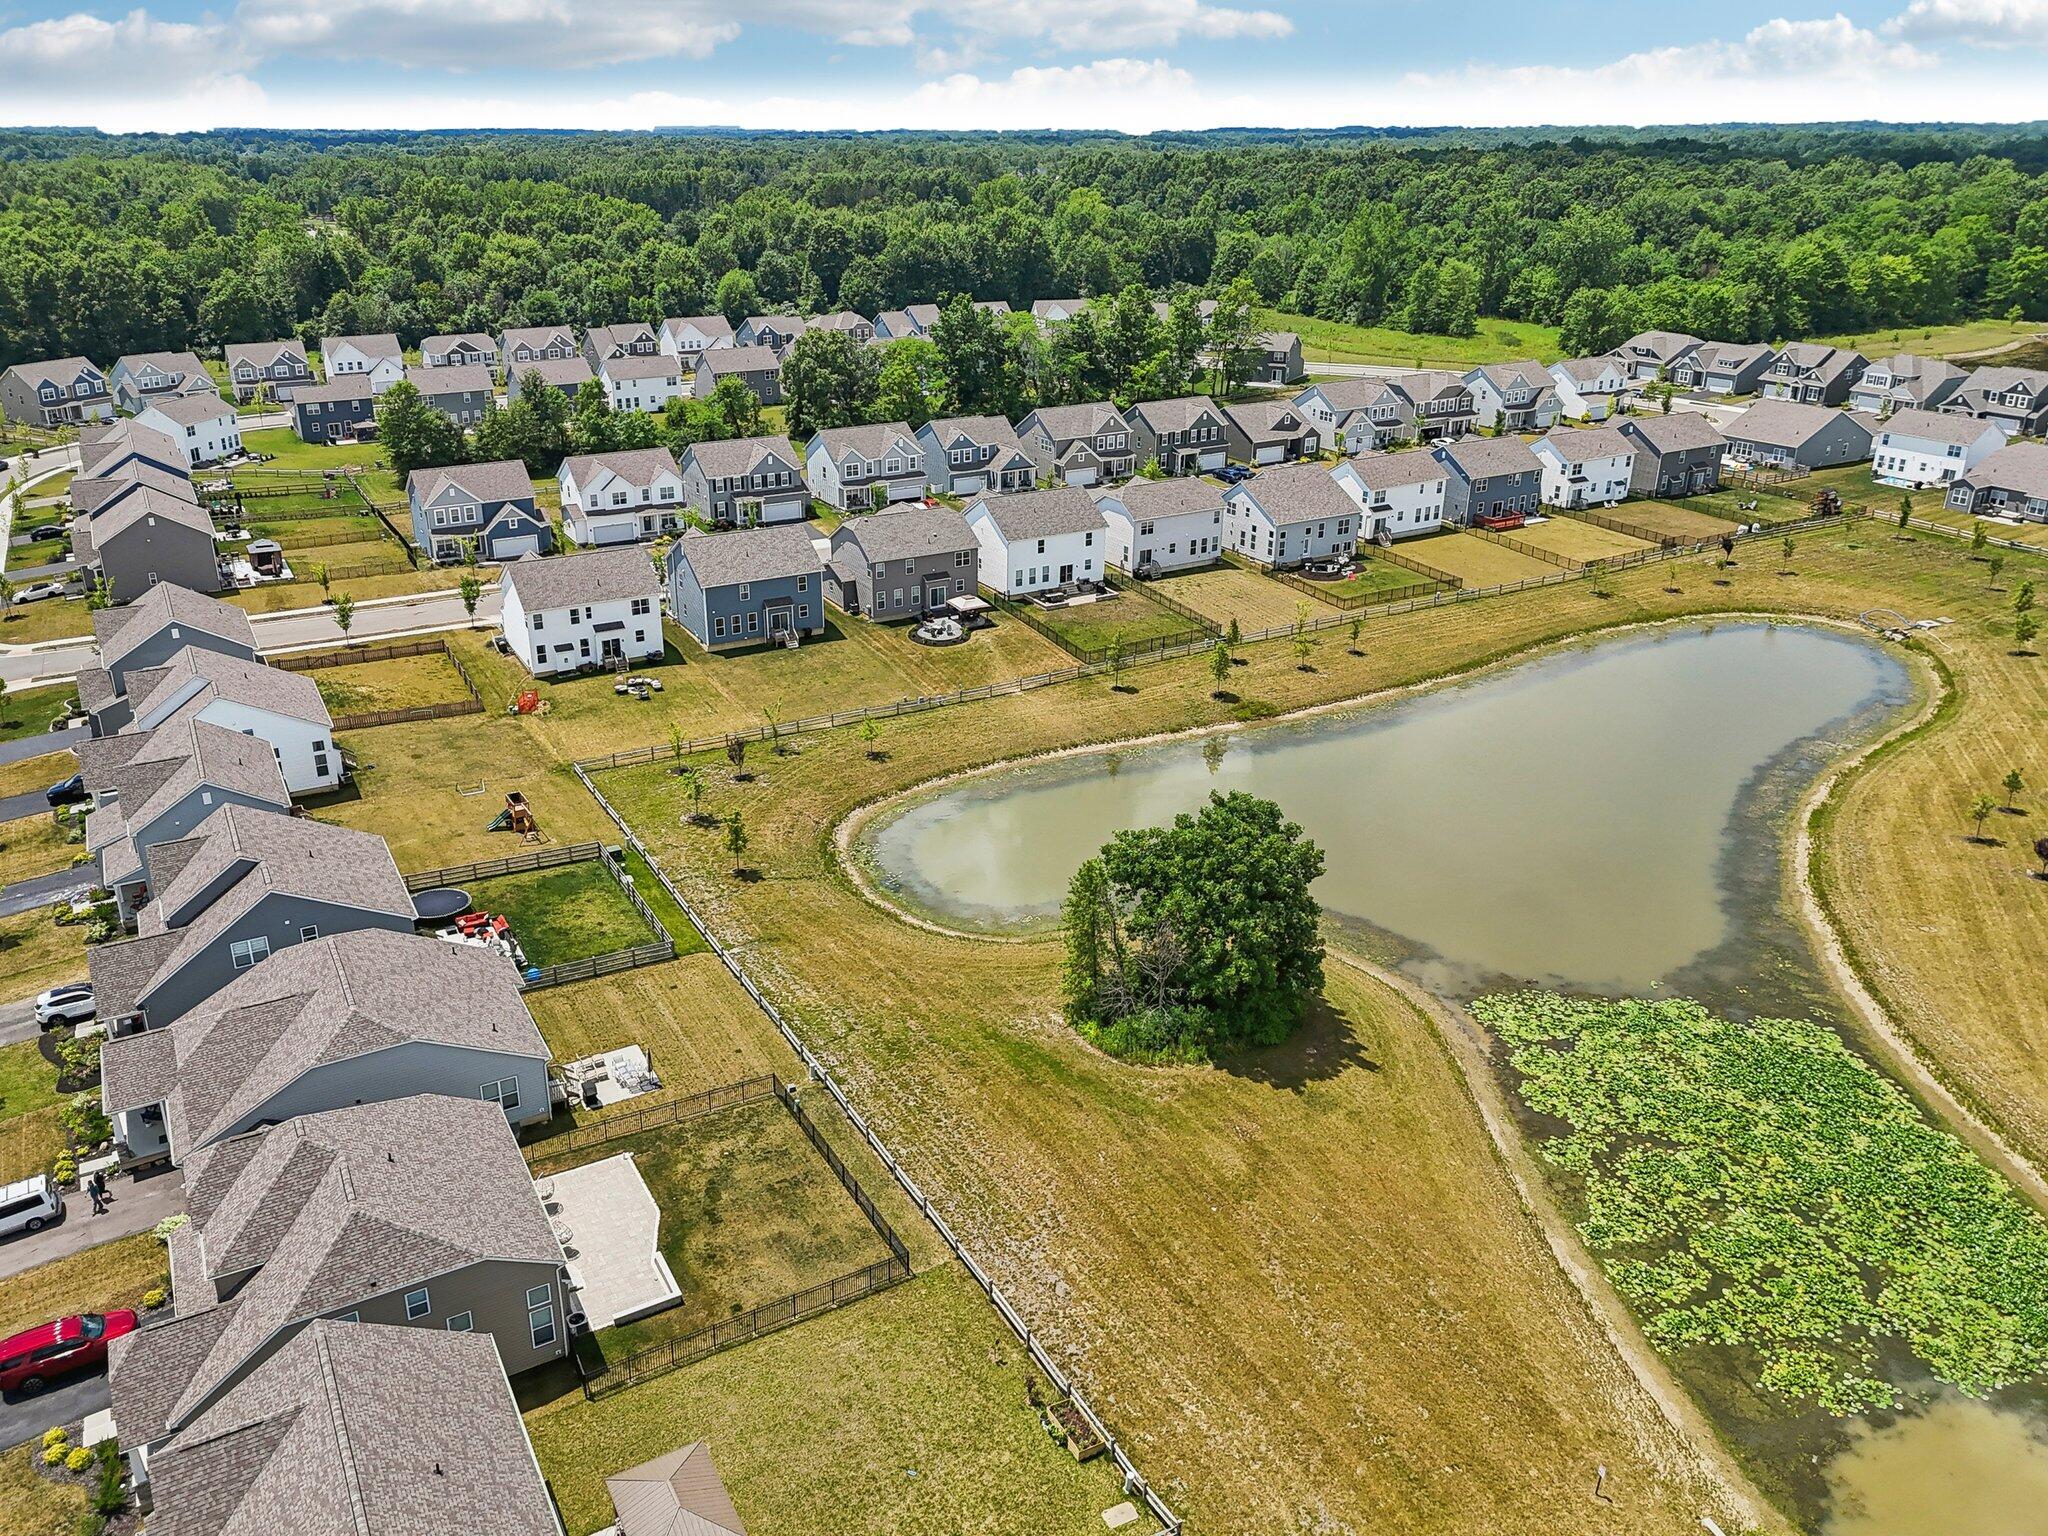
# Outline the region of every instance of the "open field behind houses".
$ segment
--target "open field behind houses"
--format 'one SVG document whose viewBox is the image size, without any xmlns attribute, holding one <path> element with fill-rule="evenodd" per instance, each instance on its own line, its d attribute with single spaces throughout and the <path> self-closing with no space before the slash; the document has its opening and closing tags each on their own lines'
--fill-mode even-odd
<svg viewBox="0 0 2048 1536">
<path fill-rule="evenodd" d="M 1329 617 L 1339 610 L 1255 571 L 1225 563 L 1209 569 L 1178 574 L 1160 579 L 1155 585 L 1166 596 L 1201 613 L 1225 628 L 1234 617 L 1242 631 L 1249 633 L 1293 624 L 1302 606 L 1307 605 L 1313 617 Z M 1406 572 L 1417 582 L 1423 578 Z"/>
<path fill-rule="evenodd" d="M 1620 507 L 1603 509 L 1597 514 L 1642 527 L 1647 531 L 1689 540 L 1715 539 L 1731 531 L 1730 521 L 1694 507 L 1688 499 L 1679 503 L 1648 500 L 1624 502 Z"/>
<path fill-rule="evenodd" d="M 469 696 L 458 671 L 445 653 L 429 653 L 325 668 L 311 672 L 330 711 L 336 715 L 405 709 L 467 700 Z"/>
<path fill-rule="evenodd" d="M 1389 327 L 1361 326 L 1272 310 L 1258 310 L 1255 317 L 1261 328 L 1292 331 L 1301 336 L 1304 360 L 1313 374 L 1316 362 L 1370 363 L 1409 367 L 1472 367 L 1480 364 L 1533 358 L 1550 359 L 1560 355 L 1557 329 L 1532 322 L 1482 318 L 1473 337 L 1455 337 L 1414 333 Z"/>
<path fill-rule="evenodd" d="M 1637 554 L 1655 546 L 1624 534 L 1561 516 L 1551 516 L 1544 521 L 1514 530 L 1510 536 L 1520 541 L 1582 563 L 1608 558 Z"/>
<path fill-rule="evenodd" d="M 1430 566 L 1461 578 L 1467 587 L 1482 588 L 1538 579 L 1555 574 L 1561 568 L 1489 542 L 1463 530 L 1450 530 L 1403 541 L 1400 551 Z"/>
</svg>

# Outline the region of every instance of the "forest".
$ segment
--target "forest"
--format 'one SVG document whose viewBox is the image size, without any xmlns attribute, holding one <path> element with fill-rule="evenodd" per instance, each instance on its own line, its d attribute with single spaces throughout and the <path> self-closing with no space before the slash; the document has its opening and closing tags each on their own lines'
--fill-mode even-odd
<svg viewBox="0 0 2048 1536">
<path fill-rule="evenodd" d="M 1488 315 L 1559 324 L 1567 352 L 1592 352 L 1649 325 L 1744 341 L 1996 315 L 2048 320 L 2048 141 L 2035 129 L 1858 127 L 1639 133 L 1478 134 L 942 135 L 575 134 L 337 135 L 244 132 L 116 138 L 81 132 L 0 130 L 0 363 L 78 352 L 106 363 L 119 354 L 297 335 L 395 331 L 409 344 L 436 332 L 725 312 L 878 310 L 959 293 L 1021 305 L 1041 296 L 1223 290 L 1242 277 L 1264 305 L 1309 316 L 1457 336 Z"/>
</svg>

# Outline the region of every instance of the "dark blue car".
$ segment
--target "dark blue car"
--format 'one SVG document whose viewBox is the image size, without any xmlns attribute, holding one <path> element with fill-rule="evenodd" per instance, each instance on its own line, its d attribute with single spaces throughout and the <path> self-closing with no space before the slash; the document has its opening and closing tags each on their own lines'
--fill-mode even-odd
<svg viewBox="0 0 2048 1536">
<path fill-rule="evenodd" d="M 81 772 L 52 785 L 46 791 L 46 802 L 53 807 L 77 802 L 88 798 Z"/>
</svg>

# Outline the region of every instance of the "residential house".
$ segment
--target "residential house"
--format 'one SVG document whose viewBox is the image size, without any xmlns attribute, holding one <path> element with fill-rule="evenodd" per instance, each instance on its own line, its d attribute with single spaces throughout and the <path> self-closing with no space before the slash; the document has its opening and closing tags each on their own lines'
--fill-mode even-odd
<svg viewBox="0 0 2048 1536">
<path fill-rule="evenodd" d="M 495 563 L 553 550 L 553 534 L 547 518 L 538 510 L 534 488 L 523 462 L 509 460 L 411 471 L 406 484 L 414 542 L 440 564 L 463 559 L 465 541 L 474 540 L 481 559 Z"/>
<path fill-rule="evenodd" d="M 1436 446 L 1434 453 L 1447 472 L 1445 519 L 1452 524 L 1469 525 L 1478 520 L 1526 515 L 1537 510 L 1541 499 L 1542 463 L 1526 443 L 1517 438 L 1470 438 Z"/>
<path fill-rule="evenodd" d="M 1134 460 L 1140 466 L 1153 462 L 1168 476 L 1195 474 L 1223 469 L 1231 449 L 1232 428 L 1225 409 L 1208 396 L 1197 395 L 1135 404 L 1124 415 L 1130 429 Z"/>
<path fill-rule="evenodd" d="M 745 384 L 765 406 L 783 403 L 780 356 L 766 345 L 746 345 L 714 349 L 699 354 L 689 391 L 697 399 L 709 398 L 723 379 L 733 376 Z"/>
<path fill-rule="evenodd" d="M 107 377 L 118 409 L 137 415 L 150 399 L 166 396 L 211 396 L 218 400 L 218 388 L 202 361 L 190 350 L 124 355 L 118 359 Z"/>
<path fill-rule="evenodd" d="M 1723 455 L 1731 464 L 1780 468 L 1800 466 L 1810 469 L 1871 460 L 1872 434 L 1868 422 L 1850 413 L 1779 397 L 1766 397 L 1745 411 L 1726 427 L 1727 447 Z"/>
<path fill-rule="evenodd" d="M 803 317 L 795 315 L 762 315 L 746 317 L 734 331 L 734 344 L 740 347 L 765 346 L 780 358 L 809 325 Z"/>
<path fill-rule="evenodd" d="M 893 501 L 921 499 L 925 490 L 925 461 L 922 447 L 905 422 L 825 428 L 812 436 L 805 450 L 805 477 L 812 497 L 842 511 L 878 509 Z"/>
<path fill-rule="evenodd" d="M 1030 311 L 1034 319 L 1044 328 L 1064 323 L 1079 314 L 1089 306 L 1090 299 L 1076 297 L 1050 299 L 1041 299 L 1033 301 Z"/>
<path fill-rule="evenodd" d="M 1268 331 L 1260 334 L 1257 340 L 1259 351 L 1256 369 L 1250 381 L 1279 387 L 1295 383 L 1306 377 L 1301 340 L 1296 333 L 1284 331 Z"/>
<path fill-rule="evenodd" d="M 1950 509 L 1975 515 L 2048 523 L 2048 444 L 2013 443 L 1991 454 L 1950 485 L 1945 501 Z"/>
<path fill-rule="evenodd" d="M 1873 476 L 1881 483 L 1913 489 L 1954 482 L 2007 443 L 2005 431 L 1996 423 L 1954 413 L 1914 408 L 1897 409 L 1878 424 L 1871 449 Z"/>
<path fill-rule="evenodd" d="M 1768 372 L 1774 367 L 1779 355 L 1775 349 L 1765 343 L 1725 343 L 1708 341 L 1701 344 L 1669 369 L 1669 381 L 1680 388 L 1716 395 L 1749 395 L 1757 392 Z"/>
<path fill-rule="evenodd" d="M 713 350 L 736 346 L 735 327 L 722 314 L 664 318 L 658 334 L 658 347 L 661 352 L 680 361 L 686 370 L 694 370 L 701 354 Z"/>
<path fill-rule="evenodd" d="M 296 389 L 316 382 L 303 344 L 295 338 L 272 341 L 228 344 L 223 350 L 229 383 L 238 404 L 267 399 L 290 403 Z"/>
<path fill-rule="evenodd" d="M 1359 506 L 1327 470 L 1311 465 L 1288 465 L 1269 470 L 1230 488 L 1225 495 L 1225 546 L 1246 559 L 1270 569 L 1294 568 L 1310 561 L 1349 558 L 1356 549 L 1364 519 Z"/>
<path fill-rule="evenodd" d="M 404 367 L 403 352 L 397 337 L 390 332 L 364 335 L 322 337 L 321 349 L 326 377 L 330 384 L 352 378 L 368 382 L 373 395 L 380 394 L 402 380 Z"/>
<path fill-rule="evenodd" d="M 1128 420 L 1112 403 L 1102 401 L 1052 407 L 1040 407 L 1017 424 L 1017 437 L 1035 463 L 1039 478 L 1070 486 L 1083 487 L 1125 479 L 1136 469 L 1134 432 Z"/>
<path fill-rule="evenodd" d="M 1292 398 L 1294 403 L 1317 428 L 1323 443 L 1348 454 L 1382 449 L 1397 441 L 1414 441 L 1417 434 L 1414 402 L 1388 378 L 1340 378 L 1313 384 Z"/>
<path fill-rule="evenodd" d="M 322 384 L 301 385 L 295 388 L 291 402 L 295 429 L 300 439 L 308 443 L 332 443 L 365 439 L 375 434 L 374 394 L 367 379 L 362 374 Z"/>
<path fill-rule="evenodd" d="M 1941 408 L 1999 424 L 2012 436 L 2040 436 L 2048 432 L 2048 370 L 2000 367 L 1985 367 L 1975 370 Z"/>
<path fill-rule="evenodd" d="M 1567 359 L 1551 364 L 1548 371 L 1557 391 L 1561 418 L 1596 422 L 1605 421 L 1617 413 L 1622 396 L 1626 393 L 1630 375 L 1620 360 L 1611 354 L 1594 357 Z"/>
<path fill-rule="evenodd" d="M 1614 505 L 1628 498 L 1637 454 L 1634 442 L 1613 427 L 1557 428 L 1533 445 L 1533 451 L 1541 463 L 1540 499 L 1545 506 L 1574 509 Z"/>
<path fill-rule="evenodd" d="M 561 1528 L 493 1341 L 470 1333 L 322 1320 L 311 1322 L 152 1452 L 132 1447 L 129 1458 L 154 1528 L 178 1536 L 237 1536 L 246 1530 L 290 1530 L 297 1536 L 360 1536 L 372 1510 L 379 1528 L 410 1533 L 489 1532 L 494 1536 L 561 1536 Z M 705 1495 L 694 1496 L 688 1508 L 718 1509 Z"/>
<path fill-rule="evenodd" d="M 1668 372 L 1702 343 L 1700 338 L 1681 333 L 1657 330 L 1640 332 L 1616 347 L 1613 354 L 1629 378 L 1638 382 L 1656 380 L 1667 376 Z"/>
<path fill-rule="evenodd" d="M 980 585 L 1013 597 L 1103 581 L 1107 565 L 1107 523 L 1086 492 L 1070 485 L 1052 489 L 1006 494 L 984 494 L 970 501 L 964 516 L 978 544 L 977 571 Z"/>
<path fill-rule="evenodd" d="M 507 375 L 507 403 L 517 402 L 530 381 L 537 379 L 542 386 L 555 389 L 573 401 L 584 385 L 596 377 L 587 360 L 578 354 L 563 358 L 549 358 L 523 364 Z"/>
<path fill-rule="evenodd" d="M 940 317 L 940 306 L 934 303 L 913 303 L 899 310 L 886 311 L 877 317 L 875 324 L 875 339 L 880 340 L 897 340 L 915 338 L 929 338 Z"/>
<path fill-rule="evenodd" d="M 217 804 L 185 838 L 155 844 L 143 857 L 149 896 L 137 915 L 137 936 L 94 946 L 86 954 L 101 1017 L 115 1037 L 172 1024 L 275 951 L 337 933 L 373 927 L 409 935 L 414 927 L 413 900 L 382 839 L 367 833 L 236 803 Z"/>
<path fill-rule="evenodd" d="M 1121 487 L 1091 492 L 1096 507 L 1107 525 L 1107 561 L 1110 566 L 1141 578 L 1211 565 L 1220 559 L 1224 540 L 1224 496 L 1221 484 L 1196 475 L 1155 481 L 1135 478 Z"/>
<path fill-rule="evenodd" d="M 1637 449 L 1630 484 L 1631 495 L 1666 498 L 1711 492 L 1720 487 L 1722 457 L 1728 443 L 1708 416 L 1688 411 L 1662 415 L 1620 418 L 1614 426 Z"/>
<path fill-rule="evenodd" d="M 605 1479 L 616 1517 L 615 1536 L 746 1536 L 745 1530 L 711 1458 L 707 1442 L 698 1441 Z"/>
<path fill-rule="evenodd" d="M 1387 381 L 1411 402 L 1415 438 L 1422 442 L 1461 437 L 1473 430 L 1477 423 L 1477 402 L 1472 390 L 1460 375 L 1438 370 L 1424 370 L 1394 375 Z"/>
<path fill-rule="evenodd" d="M 559 500 L 568 534 L 576 544 L 586 547 L 646 540 L 677 529 L 679 510 L 684 501 L 681 474 L 674 456 L 664 447 L 571 456 L 558 469 Z"/>
<path fill-rule="evenodd" d="M 1794 402 L 1817 406 L 1837 406 L 1845 403 L 1868 363 L 1860 353 L 1819 343 L 1789 342 L 1778 354 L 1763 377 L 1762 392 L 1767 400 Z"/>
<path fill-rule="evenodd" d="M 498 343 L 488 333 L 474 332 L 426 336 L 420 343 L 421 364 L 428 369 L 457 368 L 482 368 L 488 371 L 497 368 L 500 358 Z"/>
<path fill-rule="evenodd" d="M 0 373 L 0 405 L 8 419 L 47 428 L 111 419 L 115 411 L 106 379 L 100 370 L 83 356 L 18 363 Z"/>
<path fill-rule="evenodd" d="M 490 367 L 482 364 L 450 364 L 434 367 L 408 367 L 405 372 L 406 381 L 415 387 L 425 404 L 438 412 L 459 429 L 470 430 L 479 424 L 495 400 L 495 384 Z"/>
<path fill-rule="evenodd" d="M 1896 354 L 1870 362 L 1849 392 L 1848 403 L 1850 408 L 1883 417 L 1898 409 L 1937 410 L 1946 404 L 1970 377 L 1966 370 L 1946 361 L 1909 354 Z"/>
<path fill-rule="evenodd" d="M 153 671 L 187 648 L 198 648 L 245 660 L 255 659 L 254 632 L 246 611 L 173 582 L 160 582 L 127 606 L 105 609 L 91 614 L 100 664 L 78 676 L 81 701 L 91 715 L 94 736 L 111 735 L 133 719 L 128 682 L 133 675 Z"/>
<path fill-rule="evenodd" d="M 918 619 L 928 612 L 943 610 L 953 598 L 973 595 L 977 586 L 978 541 L 961 513 L 945 506 L 902 508 L 845 521 L 832 533 L 827 589 L 842 609 L 877 622 Z"/>
<path fill-rule="evenodd" d="M 1261 467 L 1314 457 L 1321 452 L 1322 440 L 1319 430 L 1298 406 L 1284 399 L 1241 402 L 1223 408 L 1231 457 Z"/>
<path fill-rule="evenodd" d="M 630 321 L 619 324 L 590 326 L 586 329 L 583 354 L 595 370 L 607 360 L 628 357 L 654 357 L 664 355 L 656 328 L 643 322 Z"/>
<path fill-rule="evenodd" d="M 666 560 L 670 616 L 706 650 L 716 651 L 764 643 L 794 645 L 803 637 L 824 632 L 825 572 L 810 536 L 799 526 L 771 525 L 707 535 L 693 531 L 674 541 Z"/>
<path fill-rule="evenodd" d="M 188 473 L 182 470 L 174 473 L 136 462 L 130 462 L 117 471 L 102 475 L 88 475 L 72 480 L 70 497 L 75 517 L 72 530 L 74 537 L 98 515 L 113 508 L 130 496 L 144 490 L 153 490 L 197 506 L 198 497 Z"/>
<path fill-rule="evenodd" d="M 561 361 L 580 356 L 581 350 L 572 328 L 565 326 L 508 327 L 499 335 L 498 348 L 508 382 L 518 373 L 540 363 Z"/>
<path fill-rule="evenodd" d="M 135 418 L 138 424 L 171 438 L 181 451 L 188 469 L 213 464 L 243 451 L 238 413 L 222 397 L 210 390 L 201 394 L 168 392 L 147 397 Z"/>
<path fill-rule="evenodd" d="M 515 1126 L 550 1119 L 549 1050 L 522 998 L 519 970 L 494 951 L 383 929 L 360 929 L 290 946 L 253 965 L 174 1023 L 105 1041 L 101 1059 L 101 1098 L 125 1166 L 163 1162 L 182 1164 L 202 1148 L 304 1115 L 425 1094 L 489 1101 Z"/>
<path fill-rule="evenodd" d="M 1366 453 L 1345 459 L 1332 472 L 1332 478 L 1362 513 L 1360 540 L 1383 544 L 1402 538 L 1436 531 L 1442 526 L 1448 482 L 1448 474 L 1432 450 L 1420 447 L 1391 453 Z"/>
<path fill-rule="evenodd" d="M 189 1221 L 168 1239 L 175 1316 L 115 1341 L 107 1381 L 122 1446 L 152 1459 L 168 1439 L 174 1447 L 312 1324 L 385 1325 L 487 1337 L 509 1376 L 560 1360 L 567 1354 L 568 1272 L 562 1251 L 502 1110 L 473 1098 L 420 1095 L 309 1114 L 195 1151 L 184 1165 Z M 480 1527 L 438 1525 L 423 1512 L 440 1504 L 446 1464 L 393 1505 L 418 1519 L 377 1518 L 377 1528 L 414 1531 L 501 1530 L 494 1508 Z M 457 1402 L 440 1404 L 396 1437 L 424 1460 L 447 1438 L 466 1438 Z M 314 1510 L 330 1510 L 339 1489 L 311 1482 L 310 1465 L 296 1470 L 285 1523 L 296 1531 Z M 332 1401 L 346 1378 L 337 1374 L 314 1389 Z M 366 1513 L 357 1510 L 338 1529 L 360 1534 Z"/>
<path fill-rule="evenodd" d="M 849 335 L 857 342 L 864 344 L 872 342 L 876 339 L 874 323 L 864 317 L 849 311 L 838 311 L 808 321 L 807 329 L 816 331 L 839 332 Z"/>
<path fill-rule="evenodd" d="M 661 611 L 662 583 L 647 552 L 634 544 L 592 549 L 550 560 L 531 555 L 505 564 L 500 579 L 502 633 L 511 651 L 534 676 L 543 677 L 621 663 L 661 659 L 664 644 Z"/>
<path fill-rule="evenodd" d="M 998 415 L 938 418 L 923 425 L 914 435 L 923 452 L 925 481 L 936 492 L 964 497 L 990 490 L 1000 492 L 1032 489 L 1037 469 L 1007 420 Z"/>
<path fill-rule="evenodd" d="M 96 581 L 104 580 L 112 602 L 131 603 L 160 583 L 174 583 L 201 593 L 217 590 L 223 585 L 210 516 L 192 497 L 188 487 L 182 495 L 141 485 L 119 501 L 103 506 L 89 518 L 74 519 L 71 530 L 74 561 Z"/>
<path fill-rule="evenodd" d="M 111 478 L 128 471 L 147 468 L 167 473 L 182 481 L 189 481 L 189 467 L 181 445 L 173 436 L 144 426 L 130 418 L 82 426 L 78 432 L 79 478 Z"/>
<path fill-rule="evenodd" d="M 145 731 L 182 720 L 201 719 L 261 739 L 272 747 L 290 792 L 298 796 L 337 788 L 345 775 L 341 755 L 332 743 L 332 718 L 311 674 L 283 670 L 194 644 L 176 652 L 158 667 L 127 674 L 133 715 L 131 729 Z"/>
<path fill-rule="evenodd" d="M 700 442 L 685 448 L 680 468 L 684 503 L 706 520 L 721 526 L 749 526 L 802 521 L 808 514 L 810 496 L 804 473 L 788 440 L 774 435 Z"/>
<path fill-rule="evenodd" d="M 614 410 L 653 414 L 663 411 L 671 400 L 690 392 L 689 379 L 678 359 L 661 353 L 628 352 L 607 357 L 598 364 L 597 375 L 605 390 L 607 399 Z"/>
<path fill-rule="evenodd" d="M 1546 431 L 1558 421 L 1561 408 L 1554 380 L 1543 365 L 1533 360 L 1482 365 L 1464 374 L 1463 382 L 1472 392 L 1476 424 L 1506 432 Z"/>
</svg>

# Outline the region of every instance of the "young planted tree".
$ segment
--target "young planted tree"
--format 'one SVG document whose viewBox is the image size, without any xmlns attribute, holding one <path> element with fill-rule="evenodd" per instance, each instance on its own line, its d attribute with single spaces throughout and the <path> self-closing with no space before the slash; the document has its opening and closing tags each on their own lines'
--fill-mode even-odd
<svg viewBox="0 0 2048 1536">
<path fill-rule="evenodd" d="M 857 731 L 857 735 L 862 744 L 865 757 L 871 761 L 883 761 L 887 754 L 875 747 L 879 736 L 879 726 L 871 716 L 861 721 Z"/>
<path fill-rule="evenodd" d="M 1783 538 L 1781 546 L 1783 558 L 1788 567 L 1793 557 L 1796 545 L 1794 539 L 1788 535 Z"/>
<path fill-rule="evenodd" d="M 746 872 L 744 857 L 751 842 L 741 814 L 735 811 L 726 820 L 725 841 L 726 849 L 735 862 L 732 871 L 735 877 L 743 876 Z"/>
<path fill-rule="evenodd" d="M 316 581 L 323 593 L 323 597 L 329 594 L 331 585 L 330 570 L 329 565 L 325 562 L 321 562 L 314 565 L 313 573 Z"/>
<path fill-rule="evenodd" d="M 477 608 L 482 592 L 482 584 L 478 576 L 466 571 L 459 579 L 458 592 L 469 624 L 473 627 Z"/>
<path fill-rule="evenodd" d="M 1349 654 L 1356 656 L 1363 655 L 1359 645 L 1364 620 L 1362 616 L 1354 614 L 1347 626 L 1349 642 Z"/>
<path fill-rule="evenodd" d="M 685 776 L 686 791 L 690 800 L 690 811 L 688 819 L 692 825 L 702 825 L 705 820 L 703 805 L 706 787 L 704 774 L 697 768 L 689 767 L 682 770 Z"/>
<path fill-rule="evenodd" d="M 1985 841 L 1983 830 L 1985 822 L 1998 808 L 1997 803 L 1990 795 L 1979 793 L 1970 800 L 1967 812 L 1969 818 L 1973 825 L 1973 840 L 1981 843 Z"/>
<path fill-rule="evenodd" d="M 686 738 L 679 724 L 673 722 L 669 725 L 667 737 L 673 760 L 676 765 L 674 772 L 680 775 L 684 770 L 682 766 Z"/>
<path fill-rule="evenodd" d="M 2001 786 L 2004 792 L 2004 808 L 2009 811 L 2013 808 L 2014 800 L 2024 788 L 2024 780 L 2021 771 L 2015 767 L 2009 770 L 2001 782 Z"/>
<path fill-rule="evenodd" d="M 1970 547 L 1973 553 L 1982 553 L 1987 546 L 1988 538 L 1988 527 L 1982 520 L 1973 522 L 1973 527 Z"/>
<path fill-rule="evenodd" d="M 1297 670 L 1308 672 L 1314 670 L 1310 658 L 1317 643 L 1316 637 L 1311 633 L 1306 605 L 1299 605 L 1293 622 L 1290 643 L 1296 657 Z"/>
<path fill-rule="evenodd" d="M 1122 631 L 1112 633 L 1107 643 L 1105 659 L 1111 675 L 1113 691 L 1122 692 L 1127 690 L 1123 680 L 1128 666 L 1128 657 Z"/>
<path fill-rule="evenodd" d="M 17 590 L 15 583 L 3 573 L 0 573 L 0 618 L 11 612 Z"/>
<path fill-rule="evenodd" d="M 355 604 L 351 596 L 345 593 L 334 596 L 332 603 L 332 616 L 345 640 L 351 630 Z"/>
<path fill-rule="evenodd" d="M 1232 652 L 1241 645 L 1241 632 L 1238 618 L 1233 615 L 1229 620 L 1226 627 L 1224 639 L 1226 647 Z"/>
<path fill-rule="evenodd" d="M 2001 553 L 1994 553 L 1986 560 L 1990 583 L 1995 585 L 2002 571 L 2005 561 L 2005 556 Z"/>
<path fill-rule="evenodd" d="M 728 738 L 726 745 L 726 755 L 733 770 L 733 775 L 736 780 L 744 780 L 745 776 L 744 767 L 748 744 L 743 736 L 733 735 Z"/>
<path fill-rule="evenodd" d="M 1910 517 L 1910 503 L 1903 502 L 1896 516 L 1896 525 L 1902 536 L 1908 528 Z"/>
<path fill-rule="evenodd" d="M 2022 580 L 2014 596 L 2012 606 L 2016 616 L 2026 614 L 2034 608 L 2036 599 L 2035 587 L 2032 580 Z"/>
<path fill-rule="evenodd" d="M 101 611 L 111 606 L 112 602 L 111 587 L 105 575 L 101 573 L 95 577 L 85 601 L 85 605 L 89 611 Z"/>
<path fill-rule="evenodd" d="M 2032 613 L 2022 613 L 2014 623 L 2014 638 L 2017 651 L 2023 654 L 2030 654 L 2032 643 L 2039 632 L 2039 622 Z"/>
<path fill-rule="evenodd" d="M 1223 688 L 1232 664 L 1230 652 L 1226 645 L 1219 644 L 1211 652 L 1210 669 L 1212 680 L 1216 686 L 1212 693 L 1212 698 L 1221 701 L 1226 697 Z"/>
</svg>

